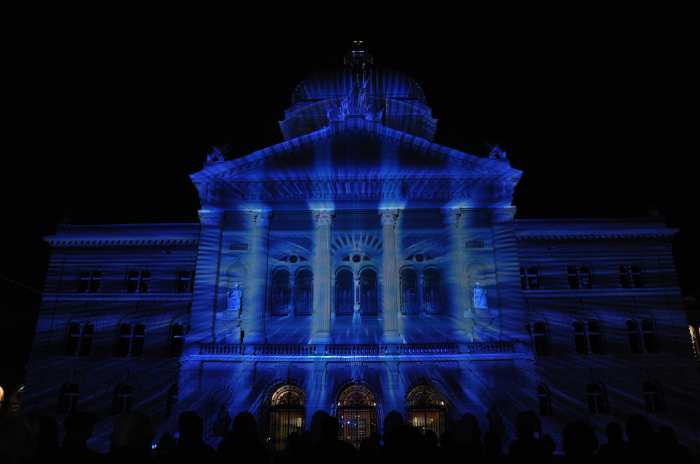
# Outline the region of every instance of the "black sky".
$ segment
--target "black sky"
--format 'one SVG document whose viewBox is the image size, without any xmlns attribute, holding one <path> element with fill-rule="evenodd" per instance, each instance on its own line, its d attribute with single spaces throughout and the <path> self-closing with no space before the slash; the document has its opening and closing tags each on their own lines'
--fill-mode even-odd
<svg viewBox="0 0 700 464">
<path fill-rule="evenodd" d="M 58 221 L 65 217 L 74 223 L 195 221 L 198 201 L 187 176 L 200 169 L 206 152 L 213 146 L 230 144 L 232 154 L 242 155 L 282 140 L 278 126 L 296 83 L 316 67 L 340 63 L 354 35 L 336 38 L 325 35 L 278 38 L 230 33 L 176 35 L 94 25 L 26 34 L 12 43 L 7 61 L 12 84 L 6 88 L 9 116 L 2 160 L 3 233 L 2 304 L 4 333 L 30 334 L 38 298 L 15 282 L 34 288 L 42 287 L 48 256 L 42 236 L 53 232 Z M 693 270 L 698 257 L 696 189 L 691 167 L 697 149 L 684 143 L 695 123 L 679 114 L 690 105 L 690 63 L 683 35 L 632 24 L 590 24 L 580 28 L 520 29 L 507 35 L 502 27 L 444 37 L 419 38 L 413 30 L 385 38 L 376 34 L 364 36 L 377 64 L 405 71 L 421 84 L 439 122 L 436 142 L 476 154 L 488 153 L 488 144 L 501 144 L 524 175 L 515 197 L 520 217 L 645 217 L 650 203 L 657 204 L 671 226 L 682 228 L 675 247 L 686 295 L 698 292 L 698 273 Z M 22 365 L 23 356 L 10 363 Z"/>
</svg>

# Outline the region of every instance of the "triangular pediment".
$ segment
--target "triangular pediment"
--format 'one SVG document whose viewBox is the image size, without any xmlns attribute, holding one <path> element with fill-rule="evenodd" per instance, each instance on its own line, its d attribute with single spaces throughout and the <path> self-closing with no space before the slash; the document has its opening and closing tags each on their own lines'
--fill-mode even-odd
<svg viewBox="0 0 700 464">
<path fill-rule="evenodd" d="M 302 196 L 306 194 L 333 200 L 344 191 L 347 197 L 378 194 L 398 197 L 414 195 L 436 195 L 427 190 L 443 189 L 439 196 L 450 196 L 450 188 L 457 196 L 467 186 L 494 182 L 514 186 L 522 174 L 505 160 L 478 157 L 439 145 L 422 138 L 388 128 L 378 123 L 358 118 L 350 118 L 344 121 L 335 122 L 315 132 L 268 147 L 237 159 L 213 163 L 191 176 L 202 196 L 210 197 L 213 188 L 219 197 L 228 195 L 230 200 L 247 198 L 252 195 L 269 201 L 282 200 L 290 195 Z M 422 194 L 414 189 L 422 184 Z"/>
</svg>

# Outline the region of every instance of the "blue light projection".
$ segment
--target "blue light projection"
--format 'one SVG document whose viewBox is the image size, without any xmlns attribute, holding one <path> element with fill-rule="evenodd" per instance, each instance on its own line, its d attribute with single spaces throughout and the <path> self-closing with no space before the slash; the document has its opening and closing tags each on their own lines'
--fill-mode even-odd
<svg viewBox="0 0 700 464">
<path fill-rule="evenodd" d="M 664 308 L 663 331 L 686 335 L 668 238 L 673 232 L 658 224 L 593 221 L 515 221 L 512 194 L 522 174 L 496 146 L 488 157 L 471 155 L 431 142 L 436 123 L 419 86 L 404 74 L 372 67 L 365 52 L 350 56 L 351 69 L 312 76 L 300 84 L 280 126 L 286 140 L 242 157 L 226 160 L 222 149 L 211 152 L 202 170 L 190 176 L 200 196 L 199 223 L 65 227 L 48 240 L 54 250 L 36 340 L 38 354 L 62 336 L 62 324 L 93 322 L 98 331 L 115 329 L 125 322 L 143 324 L 148 340 L 169 340 L 173 323 L 188 327 L 182 354 L 163 361 L 164 347 L 147 340 L 143 360 L 119 358 L 85 369 L 70 359 L 33 358 L 28 377 L 34 405 L 50 405 L 61 387 L 46 380 L 46 373 L 59 368 L 51 377 L 80 387 L 95 405 L 110 401 L 116 386 L 130 386 L 135 404 L 159 418 L 162 430 L 174 430 L 177 412 L 194 409 L 204 416 L 207 439 L 214 443 L 230 417 L 243 410 L 255 413 L 268 435 L 276 434 L 274 399 L 289 395 L 295 402 L 294 427 L 306 426 L 319 409 L 344 418 L 343 433 L 357 440 L 353 426 L 363 421 L 381 433 L 384 415 L 397 410 L 416 425 L 441 431 L 464 413 L 474 414 L 483 425 L 510 433 L 517 413 L 524 410 L 557 411 L 543 418 L 545 431 L 556 437 L 562 423 L 588 413 L 587 384 L 611 386 L 600 391 L 625 414 L 644 410 L 637 391 L 651 371 L 640 361 L 632 368 L 612 355 L 578 354 L 572 347 L 572 319 L 601 321 L 611 353 L 624 350 L 626 334 L 615 332 L 629 318 Z M 669 340 L 661 346 L 678 356 L 664 358 L 669 369 L 684 373 L 680 383 L 664 375 L 666 403 L 690 404 L 700 382 L 689 377 L 679 348 Z M 622 259 L 641 267 L 651 254 L 661 279 L 643 291 L 618 288 L 611 260 Z M 107 293 L 77 296 L 65 290 L 64 277 L 87 263 L 101 263 Z M 559 275 L 572 259 L 602 270 L 595 277 L 597 288 L 568 292 L 566 276 Z M 152 271 L 154 291 L 146 295 L 123 293 L 116 285 L 125 268 Z M 192 294 L 179 294 L 157 277 L 186 270 L 195 272 Z M 96 441 L 106 444 L 111 423 L 106 419 L 98 424 Z M 589 419 L 602 429 L 610 417 L 592 414 Z M 532 348 L 547 345 L 556 356 L 543 356 Z M 540 276 L 546 284 L 539 290 L 525 284 Z M 698 424 L 695 415 L 684 423 Z M 630 375 L 616 376 L 624 367 Z"/>
</svg>

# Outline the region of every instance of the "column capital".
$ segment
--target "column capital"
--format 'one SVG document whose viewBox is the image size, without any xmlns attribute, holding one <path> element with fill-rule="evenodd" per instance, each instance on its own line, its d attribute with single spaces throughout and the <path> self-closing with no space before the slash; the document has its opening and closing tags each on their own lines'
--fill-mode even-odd
<svg viewBox="0 0 700 464">
<path fill-rule="evenodd" d="M 381 219 L 382 225 L 396 225 L 397 222 L 400 215 L 400 210 L 394 208 L 392 209 L 381 209 L 379 212 Z"/>
<path fill-rule="evenodd" d="M 452 208 L 444 210 L 445 217 L 448 224 L 455 225 L 455 227 L 459 228 L 463 227 L 465 219 L 465 210 L 462 208 Z"/>
<path fill-rule="evenodd" d="M 313 218 L 315 227 L 326 226 L 331 224 L 334 217 L 334 212 L 331 210 L 314 210 L 312 213 Z"/>
<path fill-rule="evenodd" d="M 199 217 L 201 225 L 212 226 L 216 226 L 221 224 L 223 219 L 224 211 L 217 209 L 201 209 L 197 212 Z"/>
<path fill-rule="evenodd" d="M 271 212 L 267 210 L 249 210 L 247 211 L 250 220 L 253 227 L 265 227 L 269 224 L 269 220 L 271 216 Z"/>
</svg>

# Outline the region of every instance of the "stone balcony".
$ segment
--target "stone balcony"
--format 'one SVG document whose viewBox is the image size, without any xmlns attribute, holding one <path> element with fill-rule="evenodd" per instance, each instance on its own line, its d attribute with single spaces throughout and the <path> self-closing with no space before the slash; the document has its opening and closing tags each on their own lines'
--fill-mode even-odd
<svg viewBox="0 0 700 464">
<path fill-rule="evenodd" d="M 204 357 L 285 358 L 385 358 L 419 358 L 488 357 L 513 357 L 520 354 L 514 341 L 481 341 L 479 342 L 457 343 L 386 344 L 244 344 L 204 343 L 199 345 L 198 356 Z"/>
</svg>

